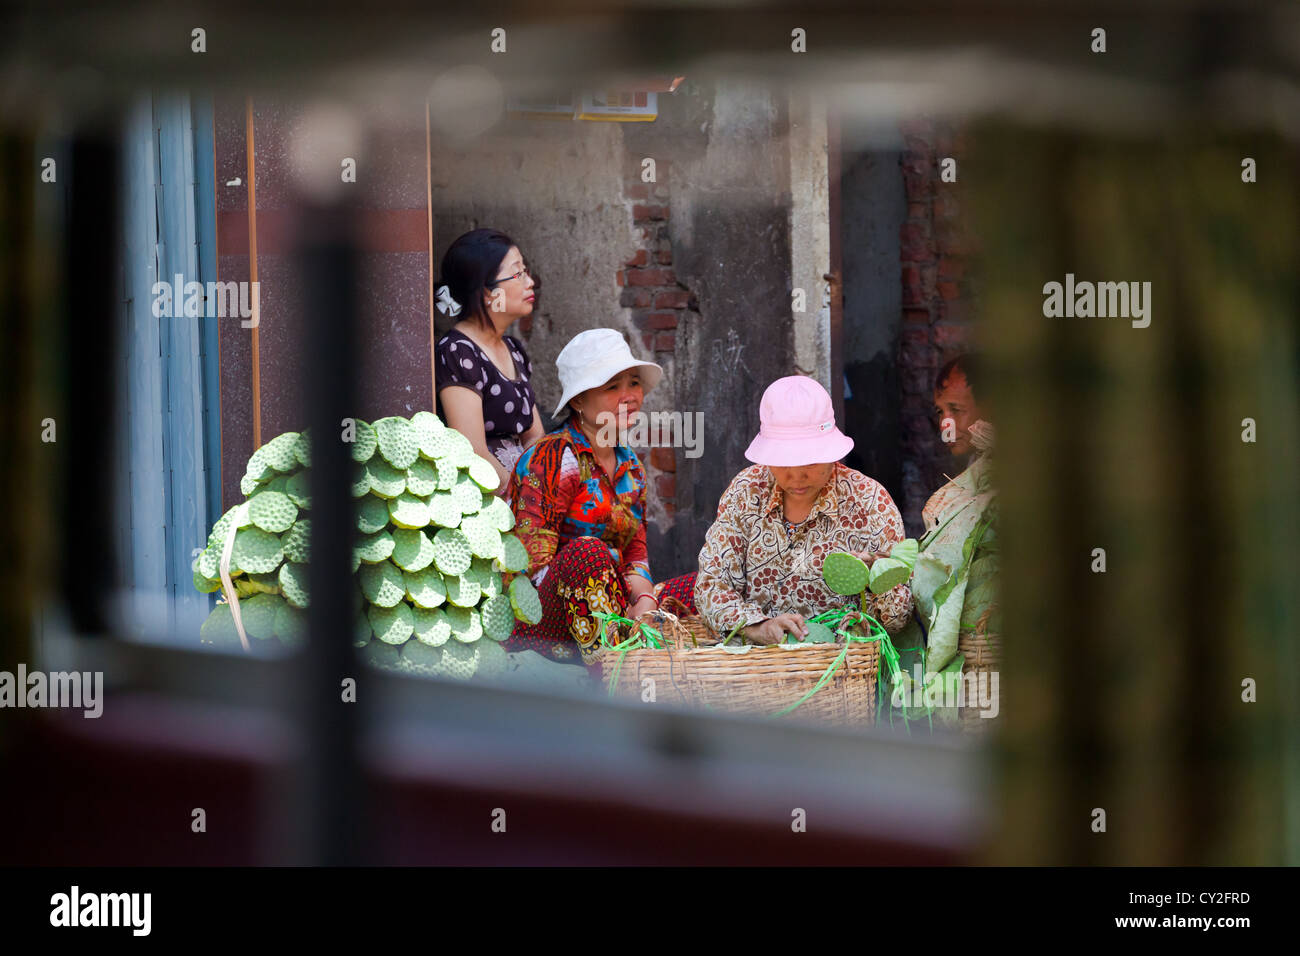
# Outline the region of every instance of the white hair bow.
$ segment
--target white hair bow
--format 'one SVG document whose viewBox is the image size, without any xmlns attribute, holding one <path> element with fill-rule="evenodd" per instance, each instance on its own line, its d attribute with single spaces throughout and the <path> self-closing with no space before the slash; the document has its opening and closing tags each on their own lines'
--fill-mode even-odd
<svg viewBox="0 0 1300 956">
<path fill-rule="evenodd" d="M 456 317 L 461 310 L 460 304 L 456 302 L 450 293 L 448 286 L 444 284 L 437 289 L 437 301 L 436 306 L 439 311 L 452 317 Z"/>
</svg>

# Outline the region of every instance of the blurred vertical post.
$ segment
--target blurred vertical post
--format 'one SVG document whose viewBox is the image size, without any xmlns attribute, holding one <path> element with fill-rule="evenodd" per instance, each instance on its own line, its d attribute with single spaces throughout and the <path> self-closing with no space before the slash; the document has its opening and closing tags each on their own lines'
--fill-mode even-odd
<svg viewBox="0 0 1300 956">
<path fill-rule="evenodd" d="M 85 560 L 86 547 L 105 545 L 113 539 L 114 455 L 117 344 L 113 340 L 115 291 L 119 289 L 117 259 L 119 158 L 118 127 L 107 116 L 94 127 L 81 131 L 72 144 L 68 212 L 63 273 L 67 286 L 64 300 L 63 363 L 67 398 L 63 421 L 57 422 L 63 468 L 58 511 L 61 515 L 57 569 L 72 628 L 82 634 L 102 634 L 108 629 L 108 592 L 119 584 L 111 550 L 105 547 L 95 561 Z"/>
<path fill-rule="evenodd" d="M 7 411 L 0 419 L 0 436 L 9 457 L 6 466 L 0 469 L 0 487 L 7 501 L 30 501 L 39 484 L 33 477 L 40 471 L 52 472 L 48 462 L 43 469 L 36 459 L 40 449 L 52 449 L 40 442 L 40 419 L 55 412 L 51 407 L 38 414 L 36 395 L 36 325 L 39 318 L 37 300 L 43 285 L 38 274 L 37 232 L 34 215 L 36 186 L 40 177 L 36 143 L 32 137 L 11 129 L 0 140 L 0 223 L 0 307 L 5 317 L 5 347 L 0 350 L 0 406 Z M 11 669 L 16 662 L 27 659 L 33 608 L 46 555 L 42 539 L 35 534 L 34 513 L 50 513 L 39 507 L 13 508 L 0 530 L 0 669 Z M 43 495 L 38 503 L 49 504 Z M 41 552 L 32 554 L 34 544 Z"/>
<path fill-rule="evenodd" d="M 361 863 L 365 845 L 359 708 L 365 704 L 344 701 L 343 681 L 359 679 L 352 639 L 356 586 L 352 579 L 353 503 L 349 489 L 352 464 L 350 444 L 342 440 L 343 419 L 355 414 L 356 336 L 358 255 L 353 211 L 344 203 L 309 200 L 303 208 L 298 259 L 304 284 L 309 325 L 304 343 L 307 415 L 311 432 L 312 518 L 310 579 L 309 638 L 294 660 L 300 695 L 296 709 L 302 761 L 298 798 L 290 809 L 289 825 L 296 828 L 292 863 L 314 865 L 353 865 Z"/>
<path fill-rule="evenodd" d="M 989 852 L 992 861 L 1019 864 L 1227 865 L 1300 863 L 1296 634 L 1300 632 L 1300 598 L 1295 583 L 1300 524 L 1300 339 L 1300 198 L 1296 147 L 1265 131 L 1217 137 L 1203 130 L 1128 139 L 990 125 L 974 132 L 975 153 L 964 166 L 981 244 L 982 301 L 999 438 L 1006 706 L 1001 756 L 1003 823 Z M 1046 282 L 1068 283 L 1150 282 L 1146 318 L 1045 315 Z M 1258 161 L 1259 182 L 1242 182 L 1242 157 Z M 1248 418 L 1256 423 L 1255 441 L 1244 441 Z"/>
</svg>

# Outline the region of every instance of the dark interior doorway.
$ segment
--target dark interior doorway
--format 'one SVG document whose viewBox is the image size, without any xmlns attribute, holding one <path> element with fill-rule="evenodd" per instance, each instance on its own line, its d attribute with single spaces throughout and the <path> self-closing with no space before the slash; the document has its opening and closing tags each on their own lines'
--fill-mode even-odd
<svg viewBox="0 0 1300 956">
<path fill-rule="evenodd" d="M 895 127 L 865 129 L 845 120 L 840 127 L 840 236 L 843 305 L 839 355 L 833 358 L 833 373 L 842 379 L 845 432 L 856 442 L 845 463 L 882 483 L 902 508 L 903 452 L 901 437 L 901 397 L 897 361 L 902 319 L 902 293 L 899 232 L 908 212 L 900 160 L 905 143 Z"/>
</svg>

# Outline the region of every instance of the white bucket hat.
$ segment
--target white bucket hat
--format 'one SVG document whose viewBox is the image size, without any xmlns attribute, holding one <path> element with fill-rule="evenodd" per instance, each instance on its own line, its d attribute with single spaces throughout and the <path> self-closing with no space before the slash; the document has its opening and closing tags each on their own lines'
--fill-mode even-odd
<svg viewBox="0 0 1300 956">
<path fill-rule="evenodd" d="M 644 367 L 644 390 L 647 394 L 662 378 L 663 368 L 655 363 L 636 360 L 622 334 L 613 329 L 601 328 L 582 331 L 568 342 L 556 358 L 556 365 L 563 392 L 553 416 L 557 416 L 572 398 L 584 391 L 603 385 L 622 371 L 635 367 Z"/>
</svg>

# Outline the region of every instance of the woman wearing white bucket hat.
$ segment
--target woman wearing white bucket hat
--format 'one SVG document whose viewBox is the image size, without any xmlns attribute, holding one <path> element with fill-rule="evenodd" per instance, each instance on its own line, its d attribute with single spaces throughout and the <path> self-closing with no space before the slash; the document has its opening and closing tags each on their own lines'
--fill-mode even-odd
<svg viewBox="0 0 1300 956">
<path fill-rule="evenodd" d="M 597 641 L 600 625 L 593 612 L 638 616 L 659 606 L 658 592 L 672 594 L 692 608 L 694 574 L 656 585 L 648 565 L 644 522 L 647 478 L 633 450 L 618 442 L 639 410 L 644 396 L 662 379 L 660 365 L 635 359 L 621 333 L 611 329 L 593 329 L 576 335 L 556 357 L 562 393 L 554 415 L 569 407 L 569 416 L 562 426 L 526 449 L 517 464 L 507 494 L 517 521 L 515 531 L 530 555 L 528 573 L 538 586 L 545 615 L 538 625 L 517 624 L 507 650 L 534 650 L 554 660 L 593 665 L 600 650 Z"/>
<path fill-rule="evenodd" d="M 740 624 L 751 643 L 770 644 L 782 642 L 786 633 L 805 635 L 807 616 L 855 602 L 828 589 L 822 578 L 822 561 L 830 552 L 847 551 L 870 563 L 906 536 L 900 513 L 883 486 L 839 461 L 853 448 L 853 441 L 837 429 L 830 396 L 818 382 L 805 376 L 789 376 L 776 381 L 765 390 L 760 407 L 761 429 L 745 453 L 755 464 L 738 474 L 721 497 L 717 518 L 700 553 L 695 593 L 696 605 L 714 630 L 724 635 Z M 912 607 L 911 590 L 906 582 L 880 595 L 869 595 L 868 610 L 892 634 L 907 624 Z"/>
</svg>

